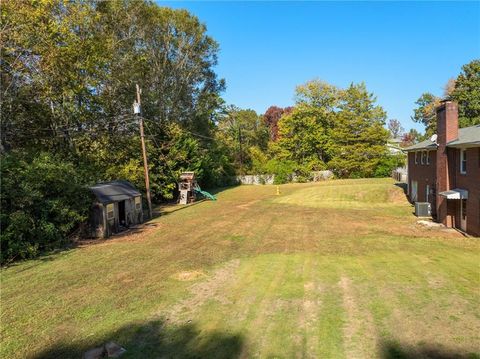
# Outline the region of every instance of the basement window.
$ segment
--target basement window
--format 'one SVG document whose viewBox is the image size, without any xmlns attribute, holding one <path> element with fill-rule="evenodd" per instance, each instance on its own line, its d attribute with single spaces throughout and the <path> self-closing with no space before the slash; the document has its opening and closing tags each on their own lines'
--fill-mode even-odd
<svg viewBox="0 0 480 359">
<path fill-rule="evenodd" d="M 467 172 L 467 164 L 466 149 L 462 149 L 461 151 L 460 149 L 460 173 L 462 174 L 466 174 Z"/>
<path fill-rule="evenodd" d="M 107 204 L 106 208 L 107 214 L 107 220 L 115 219 L 114 218 L 114 204 Z"/>
</svg>

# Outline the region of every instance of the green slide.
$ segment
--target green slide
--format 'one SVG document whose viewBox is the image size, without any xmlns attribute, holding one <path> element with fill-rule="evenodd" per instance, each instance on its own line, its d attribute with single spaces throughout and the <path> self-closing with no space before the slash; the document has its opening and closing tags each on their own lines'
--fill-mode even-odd
<svg viewBox="0 0 480 359">
<path fill-rule="evenodd" d="M 194 189 L 196 193 L 200 193 L 202 195 L 206 198 L 208 198 L 214 201 L 216 201 L 216 197 L 208 192 L 201 190 L 201 188 L 199 187 L 197 187 Z"/>
</svg>

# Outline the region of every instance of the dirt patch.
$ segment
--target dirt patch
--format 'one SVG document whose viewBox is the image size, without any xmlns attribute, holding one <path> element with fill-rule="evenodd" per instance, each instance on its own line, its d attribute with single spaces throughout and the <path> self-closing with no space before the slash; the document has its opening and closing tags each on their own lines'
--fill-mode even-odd
<svg viewBox="0 0 480 359">
<path fill-rule="evenodd" d="M 180 281 L 190 281 L 206 276 L 205 273 L 204 273 L 200 271 L 185 271 L 177 273 L 171 277 L 173 278 Z"/>
<path fill-rule="evenodd" d="M 363 311 L 357 303 L 352 286 L 351 280 L 347 276 L 342 276 L 338 284 L 342 292 L 344 309 L 346 313 L 347 320 L 344 326 L 344 335 L 346 355 L 347 358 L 370 358 L 375 351 L 377 346 L 376 339 L 376 332 L 373 317 L 368 311 Z"/>
<path fill-rule="evenodd" d="M 77 247 L 84 247 L 92 245 L 107 245 L 121 240 L 124 241 L 137 241 L 144 240 L 156 231 L 158 231 L 161 226 L 159 223 L 145 223 L 143 224 L 135 225 L 124 231 L 119 233 L 117 233 L 108 238 L 104 239 L 83 239 L 76 242 Z"/>
<path fill-rule="evenodd" d="M 215 271 L 205 280 L 191 286 L 190 291 L 190 297 L 173 306 L 167 313 L 168 318 L 174 322 L 179 322 L 184 313 L 193 312 L 209 300 L 213 299 L 225 305 L 230 303 L 223 288 L 234 278 L 236 271 L 241 261 L 237 259 L 226 263 L 226 264 Z"/>
<path fill-rule="evenodd" d="M 235 206 L 238 208 L 245 209 L 247 209 L 252 205 L 260 201 L 261 200 L 255 199 L 257 200 L 253 200 L 243 204 Z"/>
</svg>

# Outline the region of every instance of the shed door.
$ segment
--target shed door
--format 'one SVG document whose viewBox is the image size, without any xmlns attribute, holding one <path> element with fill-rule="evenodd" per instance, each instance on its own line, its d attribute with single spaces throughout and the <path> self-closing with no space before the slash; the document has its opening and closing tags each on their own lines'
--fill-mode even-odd
<svg viewBox="0 0 480 359">
<path fill-rule="evenodd" d="M 118 203 L 119 211 L 119 221 L 120 225 L 125 226 L 127 225 L 126 220 L 125 205 L 125 201 L 121 201 Z"/>
</svg>

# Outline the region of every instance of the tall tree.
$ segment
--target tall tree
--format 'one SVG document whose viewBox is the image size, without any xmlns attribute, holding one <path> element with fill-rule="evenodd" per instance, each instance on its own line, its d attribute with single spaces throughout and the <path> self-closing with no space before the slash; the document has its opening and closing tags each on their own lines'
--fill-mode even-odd
<svg viewBox="0 0 480 359">
<path fill-rule="evenodd" d="M 417 107 L 414 109 L 414 113 L 411 119 L 415 122 L 423 124 L 425 127 L 425 131 L 427 136 L 433 135 L 436 131 L 436 108 L 440 103 L 440 98 L 439 98 L 432 94 L 427 92 L 428 93 L 423 93 L 415 103 Z"/>
<path fill-rule="evenodd" d="M 460 127 L 465 127 L 480 124 L 480 60 L 477 59 L 470 62 L 462 67 L 462 70 L 455 82 L 455 86 L 450 96 L 453 100 L 457 102 L 459 107 L 459 121 Z"/>
<path fill-rule="evenodd" d="M 388 122 L 388 129 L 390 132 L 392 138 L 396 139 L 401 137 L 405 131 L 401 124 L 399 120 L 395 119 L 390 119 Z"/>
<path fill-rule="evenodd" d="M 378 165 L 386 153 L 386 143 L 389 137 L 388 131 L 384 128 L 386 115 L 382 107 L 376 104 L 376 98 L 368 92 L 365 83 L 351 84 L 346 90 L 342 91 L 341 98 L 338 106 L 339 111 L 336 117 L 335 125 L 332 131 L 333 149 L 334 157 L 329 163 L 329 167 L 338 175 L 342 177 L 366 177 L 373 176 Z"/>
<path fill-rule="evenodd" d="M 218 132 L 217 136 L 229 149 L 234 161 L 234 164 L 239 173 L 248 173 L 252 166 L 252 159 L 250 153 L 251 147 L 256 148 L 261 151 L 266 151 L 269 136 L 267 127 L 261 116 L 257 115 L 256 111 L 249 109 L 241 109 L 233 105 L 229 105 L 225 110 L 223 116 L 220 117 L 218 123 Z"/>
<path fill-rule="evenodd" d="M 326 169 L 326 164 L 331 158 L 331 143 L 330 130 L 334 123 L 335 117 L 335 108 L 337 107 L 339 98 L 339 90 L 334 86 L 319 80 L 313 80 L 304 84 L 297 86 L 295 95 L 296 103 L 291 113 L 283 116 L 279 122 L 279 136 L 278 140 L 275 144 L 271 144 L 271 149 L 279 158 L 295 162 L 298 169 L 306 172 L 314 170 Z"/>
<path fill-rule="evenodd" d="M 274 141 L 278 140 L 278 122 L 283 115 L 292 112 L 292 107 L 283 108 L 275 106 L 270 106 L 265 113 L 263 117 L 265 122 L 269 128 L 270 136 L 270 141 Z"/>
</svg>

